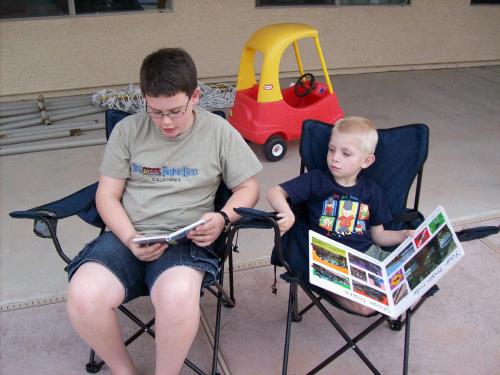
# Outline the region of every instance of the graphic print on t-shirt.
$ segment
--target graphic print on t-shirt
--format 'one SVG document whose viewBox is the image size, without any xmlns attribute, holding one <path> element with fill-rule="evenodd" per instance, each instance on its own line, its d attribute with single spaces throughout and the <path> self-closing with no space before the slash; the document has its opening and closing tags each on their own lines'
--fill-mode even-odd
<svg viewBox="0 0 500 375">
<path fill-rule="evenodd" d="M 140 164 L 135 163 L 131 163 L 131 174 L 140 174 L 144 176 L 150 177 L 153 182 L 180 182 L 180 177 L 189 177 L 198 175 L 198 169 L 185 166 L 179 167 L 164 166 L 160 167 L 150 167 L 144 166 Z"/>
<path fill-rule="evenodd" d="M 335 228 L 336 233 L 343 236 L 347 236 L 351 234 L 354 230 L 355 217 L 359 203 L 351 200 L 341 200 L 339 206 L 339 212 L 337 218 L 337 222 Z"/>
<path fill-rule="evenodd" d="M 333 199 L 333 197 L 329 197 L 328 199 L 323 202 L 322 214 L 320 218 L 319 226 L 329 232 L 331 232 L 333 227 L 334 222 L 334 218 L 336 215 L 338 205 L 338 201 Z"/>
<path fill-rule="evenodd" d="M 365 232 L 367 228 L 367 223 L 369 219 L 369 208 L 367 204 L 361 203 L 359 209 L 355 230 L 356 233 L 361 234 Z"/>
<path fill-rule="evenodd" d="M 348 236 L 354 233 L 361 235 L 366 231 L 370 214 L 368 205 L 360 202 L 354 197 L 350 196 L 340 196 L 336 194 L 323 201 L 322 212 L 319 221 L 319 226 L 327 231 L 327 236 Z"/>
</svg>

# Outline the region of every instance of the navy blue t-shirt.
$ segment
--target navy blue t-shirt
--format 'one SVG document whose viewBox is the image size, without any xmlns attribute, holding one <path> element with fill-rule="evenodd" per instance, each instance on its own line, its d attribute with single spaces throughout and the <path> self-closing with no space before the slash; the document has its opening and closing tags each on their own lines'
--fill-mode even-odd
<svg viewBox="0 0 500 375">
<path fill-rule="evenodd" d="M 355 186 L 349 187 L 344 187 L 336 183 L 333 177 L 329 171 L 314 170 L 299 176 L 280 185 L 287 193 L 292 205 L 296 205 L 306 202 L 308 209 L 308 216 L 310 229 L 355 249 L 364 252 L 373 244 L 369 229 L 372 226 L 385 224 L 393 219 L 388 207 L 384 202 L 382 190 L 374 181 L 360 175 Z"/>
</svg>

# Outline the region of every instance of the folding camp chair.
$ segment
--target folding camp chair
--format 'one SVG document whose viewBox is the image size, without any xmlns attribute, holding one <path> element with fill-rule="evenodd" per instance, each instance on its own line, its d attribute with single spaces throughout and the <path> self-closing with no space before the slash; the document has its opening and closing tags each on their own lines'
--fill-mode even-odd
<svg viewBox="0 0 500 375">
<path fill-rule="evenodd" d="M 58 220 L 76 215 L 87 223 L 100 229 L 100 235 L 104 232 L 105 226 L 97 211 L 95 204 L 95 196 L 98 183 L 95 183 L 73 194 L 54 202 L 36 207 L 30 210 L 13 212 L 9 215 L 14 218 L 25 218 L 34 220 L 34 233 L 38 236 L 44 238 L 51 238 L 58 254 L 67 265 L 71 260 L 64 252 L 57 234 L 57 224 Z M 216 241 L 216 248 L 219 258 L 219 274 L 215 286 L 204 288 L 217 298 L 216 321 L 215 325 L 211 375 L 217 374 L 217 364 L 220 331 L 221 309 L 223 303 L 227 307 L 234 307 L 234 297 L 232 285 L 232 250 L 236 250 L 232 242 L 238 229 L 233 227 L 230 231 L 222 234 Z M 153 327 L 155 322 L 154 318 L 147 322 L 142 321 L 125 306 L 121 305 L 119 309 L 136 324 L 140 327 L 132 336 L 125 341 L 126 347 L 145 332 L 154 338 L 155 334 Z M 116 123 L 131 113 L 114 110 L 107 110 L 105 114 L 106 132 L 107 140 Z M 221 209 L 232 193 L 222 181 L 217 192 L 214 204 L 217 211 Z M 105 362 L 96 360 L 95 353 L 91 348 L 89 362 L 85 365 L 88 373 L 97 373 L 102 367 Z M 230 296 L 223 290 L 224 275 L 224 264 L 229 257 L 230 283 Z M 206 374 L 202 370 L 186 358 L 185 364 L 198 374 Z"/>
<path fill-rule="evenodd" d="M 345 311 L 322 289 L 313 285 L 308 282 L 308 233 L 307 214 L 303 207 L 293 207 L 296 217 L 295 225 L 281 238 L 274 214 L 248 209 L 236 210 L 239 214 L 257 221 L 274 229 L 275 246 L 271 261 L 275 266 L 283 266 L 286 272 L 280 276 L 290 285 L 282 374 L 287 373 L 291 325 L 292 321 L 298 322 L 307 311 L 316 306 L 346 341 L 345 345 L 311 370 L 309 374 L 318 372 L 351 347 L 375 375 L 380 373 L 357 345 L 359 341 L 386 320 L 393 330 L 400 330 L 405 323 L 405 339 L 403 373 L 407 374 L 410 336 L 410 322 L 412 314 L 418 309 L 425 299 L 432 295 L 438 290 L 437 285 L 430 289 L 418 304 L 407 310 L 405 319 L 392 320 L 387 316 L 375 312 L 369 316 L 381 316 L 355 337 L 350 337 L 322 303 L 326 302 Z M 414 124 L 394 128 L 378 130 L 379 140 L 375 154 L 376 162 L 363 173 L 377 182 L 385 193 L 394 221 L 386 225 L 386 229 L 398 230 L 407 227 L 416 228 L 423 218 L 418 209 L 423 167 L 428 151 L 428 127 L 423 124 Z M 331 131 L 331 125 L 312 120 L 306 120 L 303 124 L 300 146 L 301 164 L 301 173 L 315 169 L 328 170 L 326 159 Z M 301 311 L 298 310 L 298 286 L 302 289 L 312 302 Z M 411 186 L 417 177 L 413 207 L 407 210 L 406 205 Z"/>
</svg>

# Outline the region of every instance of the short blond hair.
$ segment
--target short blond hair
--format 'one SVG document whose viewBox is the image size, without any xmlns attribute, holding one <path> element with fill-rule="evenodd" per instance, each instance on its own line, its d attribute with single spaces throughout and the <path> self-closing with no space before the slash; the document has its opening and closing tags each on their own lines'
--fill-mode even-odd
<svg viewBox="0 0 500 375">
<path fill-rule="evenodd" d="M 373 123 L 368 119 L 358 116 L 348 116 L 337 121 L 332 129 L 331 137 L 333 137 L 337 134 L 348 134 L 354 136 L 359 141 L 362 152 L 369 154 L 374 154 L 378 140 L 378 133 Z"/>
</svg>

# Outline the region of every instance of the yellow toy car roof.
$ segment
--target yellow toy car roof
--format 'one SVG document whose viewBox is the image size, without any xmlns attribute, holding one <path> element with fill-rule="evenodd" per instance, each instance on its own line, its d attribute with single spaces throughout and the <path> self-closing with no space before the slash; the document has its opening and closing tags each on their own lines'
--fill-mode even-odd
<svg viewBox="0 0 500 375">
<path fill-rule="evenodd" d="M 259 85 L 258 102 L 272 102 L 282 100 L 282 96 L 279 83 L 279 67 L 282 54 L 289 45 L 293 44 L 295 55 L 297 62 L 300 75 L 304 74 L 297 43 L 297 40 L 305 38 L 313 38 L 315 43 L 322 67 L 326 78 L 330 93 L 333 93 L 326 66 L 319 42 L 318 35 L 318 31 L 309 25 L 296 23 L 283 23 L 266 26 L 256 31 L 248 40 L 243 49 L 240 62 L 240 68 L 238 76 L 237 90 L 242 90 L 252 88 L 257 82 L 255 77 L 254 64 L 254 60 L 256 51 L 261 52 L 263 57 L 261 72 L 261 77 Z"/>
<path fill-rule="evenodd" d="M 318 31 L 310 26 L 305 24 L 291 23 L 283 23 L 266 26 L 260 29 L 255 32 L 246 43 L 246 47 L 254 49 L 259 51 L 266 55 L 271 54 L 280 56 L 289 45 L 294 41 L 308 37 L 314 37 L 318 36 Z"/>
</svg>

